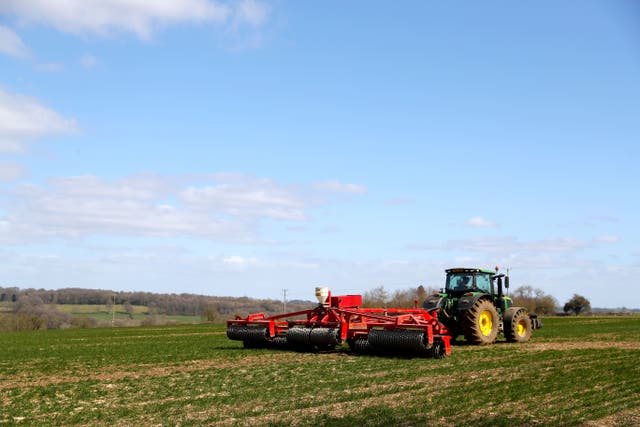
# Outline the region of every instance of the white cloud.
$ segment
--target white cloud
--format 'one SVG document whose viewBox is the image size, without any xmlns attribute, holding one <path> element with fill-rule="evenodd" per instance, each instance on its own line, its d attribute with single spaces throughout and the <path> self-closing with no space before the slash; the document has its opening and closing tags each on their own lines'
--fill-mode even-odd
<svg viewBox="0 0 640 427">
<path fill-rule="evenodd" d="M 328 181 L 316 182 L 313 186 L 316 190 L 334 193 L 351 194 L 362 194 L 366 192 L 366 188 L 364 186 L 356 184 L 347 184 L 334 180 L 330 180 Z"/>
<path fill-rule="evenodd" d="M 613 235 L 602 235 L 604 236 L 599 236 L 594 239 L 594 242 L 599 243 L 611 244 L 616 243 L 620 240 L 619 236 Z"/>
<path fill-rule="evenodd" d="M 24 44 L 19 36 L 13 31 L 5 26 L 0 25 L 0 53 L 19 58 L 25 58 L 29 56 L 29 52 L 27 48 Z"/>
<path fill-rule="evenodd" d="M 62 116 L 58 113 L 42 105 L 38 100 L 24 95 L 7 93 L 0 88 L 0 152 L 24 152 L 25 144 L 30 140 L 46 136 L 76 133 L 77 129 L 75 122 Z"/>
<path fill-rule="evenodd" d="M 254 27 L 258 27 L 264 24 L 267 18 L 268 13 L 268 9 L 266 5 L 260 2 L 253 0 L 238 1 L 234 14 L 236 22 L 239 24 L 247 24 Z"/>
<path fill-rule="evenodd" d="M 405 197 L 394 197 L 396 198 L 389 199 L 386 203 L 386 205 L 393 206 L 413 205 L 415 202 L 413 199 Z"/>
<path fill-rule="evenodd" d="M 233 270 L 246 270 L 244 269 L 259 267 L 260 265 L 258 259 L 253 257 L 245 257 L 234 255 L 222 259 L 223 265 Z"/>
<path fill-rule="evenodd" d="M 37 65 L 36 68 L 41 71 L 53 73 L 63 71 L 65 67 L 63 63 L 59 62 L 51 62 L 47 63 L 42 63 Z"/>
<path fill-rule="evenodd" d="M 34 239 L 39 240 L 54 237 L 82 237 L 92 235 L 161 236 L 199 236 L 203 238 L 240 241 L 248 238 L 247 226 L 241 222 L 220 218 L 213 213 L 199 212 L 182 208 L 172 208 L 162 201 L 171 196 L 171 188 L 162 177 L 131 177 L 115 182 L 108 182 L 93 176 L 84 176 L 49 180 L 48 186 L 22 185 L 15 190 L 13 200 L 6 206 L 7 214 L 2 219 L 5 223 L 3 240 L 10 241 Z"/>
<path fill-rule="evenodd" d="M 134 236 L 194 237 L 215 241 L 249 242 L 262 241 L 256 231 L 261 221 L 268 219 L 288 221 L 307 220 L 307 211 L 317 205 L 313 196 L 272 180 L 242 175 L 218 174 L 211 176 L 169 177 L 154 175 L 138 175 L 110 181 L 91 175 L 50 179 L 45 185 L 25 184 L 15 186 L 4 206 L 0 205 L 1 219 L 0 241 L 12 243 L 49 239 L 54 237 L 73 238 L 92 236 Z M 13 171 L 7 166 L 5 173 L 9 179 L 20 171 Z"/>
<path fill-rule="evenodd" d="M 586 219 L 590 222 L 607 223 L 616 223 L 619 221 L 618 218 L 612 216 L 606 215 L 599 215 L 595 216 L 592 216 Z"/>
<path fill-rule="evenodd" d="M 230 215 L 241 217 L 266 217 L 276 219 L 300 221 L 306 219 L 304 211 L 305 203 L 292 189 L 282 186 L 271 180 L 254 178 L 247 176 L 227 176 L 231 180 L 201 187 L 191 186 L 183 190 L 180 195 L 180 199 L 185 205 L 198 210 L 215 210 L 224 212 Z M 218 175 L 219 179 L 224 175 Z"/>
<path fill-rule="evenodd" d="M 150 39 L 156 31 L 165 27 L 187 23 L 230 25 L 249 25 L 254 27 L 262 25 L 266 20 L 268 9 L 260 2 L 250 0 L 230 3 L 208 0 L 67 0 L 63 2 L 56 0 L 4 0 L 0 5 L 0 13 L 15 15 L 22 23 L 34 23 L 50 26 L 60 31 L 77 35 L 89 35 L 108 36 L 120 33 L 131 33 L 142 39 Z"/>
<path fill-rule="evenodd" d="M 0 162 L 0 182 L 7 182 L 14 181 L 24 176 L 26 173 L 23 167 L 17 164 L 9 162 Z"/>
<path fill-rule="evenodd" d="M 485 228 L 488 227 L 495 227 L 498 225 L 494 222 L 486 219 L 482 217 L 472 217 L 465 222 L 466 225 L 473 227 Z"/>
<path fill-rule="evenodd" d="M 536 252 L 544 253 L 553 252 L 574 252 L 585 248 L 589 246 L 587 242 L 583 240 L 571 238 L 553 238 L 527 242 L 522 242 L 511 236 L 504 237 L 476 238 L 470 239 L 452 240 L 442 244 L 432 245 L 427 245 L 411 244 L 406 247 L 411 250 L 447 250 L 456 251 L 477 252 L 508 255 L 509 254 L 527 252 L 527 253 Z"/>
</svg>

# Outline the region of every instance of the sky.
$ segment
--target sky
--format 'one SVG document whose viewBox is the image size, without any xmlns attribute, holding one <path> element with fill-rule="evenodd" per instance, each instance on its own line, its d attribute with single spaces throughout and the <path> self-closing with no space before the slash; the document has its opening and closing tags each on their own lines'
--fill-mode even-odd
<svg viewBox="0 0 640 427">
<path fill-rule="evenodd" d="M 419 286 L 443 287 L 444 269 L 459 266 L 508 269 L 512 287 L 531 286 L 555 297 L 562 306 L 575 293 L 586 296 L 594 307 L 640 308 L 640 168 L 640 7 L 635 1 L 435 2 L 204 0 L 2 0 L 0 10 L 0 286 L 53 289 L 69 287 L 268 298 L 313 299 L 315 286 L 326 285 L 335 293 L 362 293 L 380 285 L 391 292 Z"/>
</svg>

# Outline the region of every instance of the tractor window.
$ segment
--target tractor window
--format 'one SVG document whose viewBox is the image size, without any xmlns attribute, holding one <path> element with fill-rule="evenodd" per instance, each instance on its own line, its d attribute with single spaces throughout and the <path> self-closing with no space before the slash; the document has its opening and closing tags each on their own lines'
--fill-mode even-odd
<svg viewBox="0 0 640 427">
<path fill-rule="evenodd" d="M 469 290 L 473 288 L 473 274 L 456 273 L 448 276 L 446 287 L 449 290 L 458 291 Z"/>
<path fill-rule="evenodd" d="M 479 274 L 477 275 L 476 276 L 476 287 L 484 292 L 489 293 L 491 293 L 491 287 L 490 276 L 487 274 Z"/>
</svg>

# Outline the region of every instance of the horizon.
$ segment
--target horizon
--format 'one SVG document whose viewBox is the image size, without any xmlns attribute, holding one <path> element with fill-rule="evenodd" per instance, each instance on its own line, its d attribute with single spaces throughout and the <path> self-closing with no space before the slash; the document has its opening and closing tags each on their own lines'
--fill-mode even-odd
<svg viewBox="0 0 640 427">
<path fill-rule="evenodd" d="M 510 274 L 512 289 L 528 285 L 556 298 L 561 307 L 574 293 L 587 297 L 593 307 L 640 307 L 640 296 L 631 291 L 640 272 L 639 173 L 640 102 L 639 7 L 635 2 L 545 1 L 532 5 L 464 2 L 454 5 L 410 1 L 401 5 L 364 2 L 309 4 L 284 0 L 188 0 L 163 3 L 105 0 L 95 2 L 41 0 L 0 3 L 0 255 L 0 283 L 25 288 L 135 289 L 139 292 L 242 296 L 278 300 L 285 289 L 291 299 L 303 300 L 322 284 L 338 294 L 361 293 L 381 285 L 390 292 L 420 286 L 441 288 L 447 267 L 495 267 Z"/>
<path fill-rule="evenodd" d="M 57 288 L 53 289 L 41 288 L 21 288 L 13 286 L 0 286 L 3 289 L 9 289 L 14 288 L 20 291 L 28 291 L 30 290 L 51 292 L 62 291 L 71 289 L 84 291 L 86 290 L 100 292 L 125 293 L 135 294 L 136 293 L 150 293 L 156 295 L 173 295 L 177 296 L 184 295 L 191 295 L 196 297 L 234 299 L 247 298 L 255 300 L 263 300 L 283 302 L 282 296 L 279 298 L 259 298 L 246 295 L 235 296 L 227 295 L 223 295 L 188 293 L 162 293 L 150 291 L 132 290 L 97 289 L 89 288 Z M 595 311 L 613 310 L 616 311 L 624 310 L 632 312 L 640 311 L 640 307 L 630 307 L 626 306 L 610 307 L 592 306 L 590 310 Z M 286 303 L 293 303 L 308 302 L 318 304 L 312 298 L 308 299 L 301 298 L 291 299 L 287 298 Z M 561 312 L 564 303 L 559 301 L 552 294 L 551 296 L 558 302 L 557 309 L 557 313 Z M 512 290 L 508 288 L 505 292 L 506 297 L 511 295 L 517 288 Z M 398 291 L 410 292 L 412 288 L 398 289 Z M 389 293 L 389 300 L 393 299 L 393 293 Z M 431 289 L 431 291 L 439 291 L 442 289 Z M 366 292 L 375 290 L 374 288 L 364 291 Z M 426 288 L 427 293 L 430 294 L 430 289 Z M 391 290 L 384 289 L 386 292 Z M 105 301 L 107 305 L 109 300 Z M 99 305 L 105 305 L 102 303 Z"/>
</svg>

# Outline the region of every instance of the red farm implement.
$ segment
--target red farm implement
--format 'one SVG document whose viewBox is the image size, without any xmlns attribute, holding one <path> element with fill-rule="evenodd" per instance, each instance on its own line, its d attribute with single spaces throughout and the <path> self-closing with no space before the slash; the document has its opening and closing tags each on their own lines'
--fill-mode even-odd
<svg viewBox="0 0 640 427">
<path fill-rule="evenodd" d="M 332 296 L 327 288 L 316 288 L 316 294 L 320 304 L 312 309 L 266 317 L 261 313 L 227 321 L 227 335 L 230 339 L 243 341 L 245 348 L 286 348 L 301 351 L 316 351 L 331 350 L 345 341 L 355 353 L 412 354 L 422 356 L 442 358 L 450 354 L 450 337 L 445 326 L 438 321 L 435 314 L 419 308 L 361 308 L 362 302 L 361 295 Z"/>
</svg>

